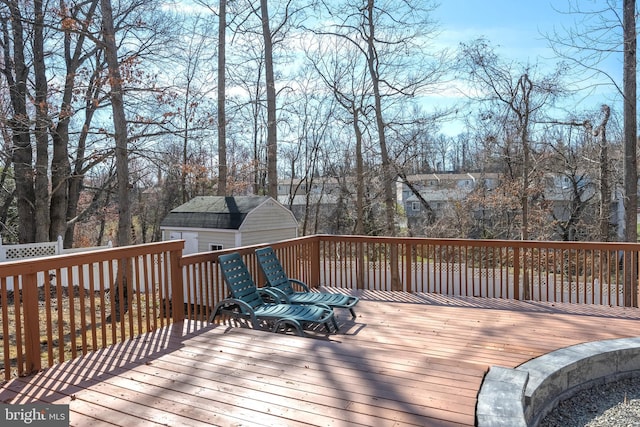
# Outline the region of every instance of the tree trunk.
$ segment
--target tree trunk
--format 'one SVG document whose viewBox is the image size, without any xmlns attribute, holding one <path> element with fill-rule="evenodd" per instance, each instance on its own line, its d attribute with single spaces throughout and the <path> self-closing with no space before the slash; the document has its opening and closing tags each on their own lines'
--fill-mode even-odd
<svg viewBox="0 0 640 427">
<path fill-rule="evenodd" d="M 35 214 L 36 234 L 35 238 L 37 242 L 46 242 L 50 240 L 49 231 L 50 218 L 49 213 L 49 181 L 48 177 L 49 157 L 48 149 L 49 141 L 49 136 L 48 89 L 44 53 L 44 20 L 42 0 L 34 0 L 34 7 L 35 18 L 33 28 L 34 81 L 35 91 L 34 97 L 35 105 L 35 125 L 34 134 L 36 143 L 35 188 Z M 50 241 L 55 241 L 56 237 Z"/>
<path fill-rule="evenodd" d="M 66 77 L 63 92 L 58 123 L 52 135 L 53 149 L 51 167 L 51 175 L 50 230 L 49 237 L 52 242 L 59 236 L 64 236 L 64 244 L 66 248 L 73 247 L 73 226 L 71 226 L 71 232 L 67 234 L 68 219 L 75 217 L 79 195 L 70 203 L 70 192 L 77 186 L 71 176 L 71 168 L 68 149 L 69 139 L 69 128 L 72 111 L 73 94 L 75 87 L 75 77 L 81 61 L 80 58 L 86 37 L 84 34 L 79 34 L 75 46 L 72 50 L 72 38 L 75 33 L 67 27 L 64 32 L 64 54 L 66 70 Z M 77 157 L 81 163 L 84 156 L 84 151 L 81 141 L 86 134 L 86 130 L 81 133 L 78 144 Z M 99 0 L 93 0 L 86 15 L 87 23 L 94 15 Z M 89 109 L 92 104 L 88 104 Z"/>
<path fill-rule="evenodd" d="M 19 243 L 33 243 L 36 239 L 34 173 L 32 163 L 32 147 L 30 137 L 29 117 L 27 110 L 27 87 L 28 69 L 25 61 L 24 50 L 25 43 L 24 36 L 23 19 L 16 2 L 9 2 L 8 6 L 11 14 L 10 20 L 13 34 L 13 67 L 15 78 L 9 70 L 6 75 L 13 112 L 13 116 L 9 121 L 12 132 L 12 160 L 14 168 L 18 217 L 19 217 L 18 236 Z M 11 58 L 10 45 L 3 42 L 5 58 Z M 5 25 L 3 29 L 5 33 L 9 31 Z M 9 35 L 5 34 L 5 40 L 10 39 Z"/>
<path fill-rule="evenodd" d="M 367 60 L 369 72 L 371 78 L 374 98 L 376 122 L 377 129 L 382 162 L 382 174 L 386 223 L 386 234 L 393 237 L 396 233 L 395 220 L 395 203 L 392 183 L 393 179 L 386 141 L 385 126 L 382 110 L 380 88 L 380 81 L 377 66 L 377 60 L 375 44 L 374 5 L 374 0 L 368 0 L 367 11 L 368 30 L 367 41 Z"/>
<path fill-rule="evenodd" d="M 631 242 L 637 242 L 636 214 L 637 210 L 637 159 L 636 155 L 637 147 L 636 90 L 636 45 L 635 0 L 624 0 L 624 62 L 623 77 L 624 99 L 624 181 L 626 206 L 625 207 L 625 240 Z"/>
<path fill-rule="evenodd" d="M 530 113 L 530 96 L 534 86 L 526 73 L 519 78 L 518 87 L 522 92 L 522 102 L 524 105 L 524 111 L 516 111 L 520 118 L 520 131 L 523 154 L 521 201 L 522 218 L 521 231 L 521 240 L 529 240 L 528 227 L 529 201 L 530 147 L 528 141 Z M 530 284 L 527 271 L 527 249 L 523 248 L 522 255 L 523 253 L 523 281 L 523 298 L 528 301 L 531 297 L 531 293 Z"/>
<path fill-rule="evenodd" d="M 69 188 L 70 170 L 68 147 L 68 142 L 69 118 L 62 118 L 56 127 L 52 138 L 53 146 L 53 150 L 51 166 L 51 185 L 50 220 L 49 239 L 54 242 L 58 236 L 65 236 L 67 227 L 67 216 Z"/>
<path fill-rule="evenodd" d="M 422 195 L 419 188 L 410 181 L 409 180 L 404 172 L 399 173 L 399 177 L 412 193 L 416 197 L 427 214 L 427 223 L 432 224 L 436 218 L 435 213 L 429 203 Z"/>
<path fill-rule="evenodd" d="M 609 171 L 608 143 L 606 133 L 606 128 L 610 115 L 610 107 L 604 104 L 601 109 L 604 115 L 601 123 L 594 133 L 598 140 L 600 151 L 600 191 L 599 228 L 600 240 L 605 242 L 610 240 L 610 213 L 611 193 Z"/>
<path fill-rule="evenodd" d="M 269 22 L 269 18 L 267 6 L 267 0 L 260 0 L 260 4 L 262 21 L 262 29 L 264 41 L 266 90 L 267 102 L 267 182 L 268 180 L 267 194 L 277 200 L 278 175 L 277 174 L 277 131 L 275 82 L 273 62 L 273 46 Z"/>
<path fill-rule="evenodd" d="M 66 215 L 67 225 L 64 243 L 65 248 L 71 247 L 74 239 L 75 221 L 72 220 L 77 216 L 78 210 L 78 204 L 83 186 L 85 169 L 85 162 L 86 142 L 88 135 L 89 127 L 95 112 L 95 106 L 92 101 L 91 90 L 87 90 L 87 95 L 85 115 L 85 119 L 78 141 L 78 145 L 76 151 L 76 158 L 73 167 L 73 173 L 70 178 L 68 184 L 68 193 Z"/>
<path fill-rule="evenodd" d="M 359 121 L 359 111 L 354 104 L 353 109 L 354 130 L 356 139 L 356 174 L 357 178 L 356 183 L 356 216 L 355 235 L 365 235 L 364 218 L 365 213 L 364 206 L 364 164 L 362 152 L 362 142 L 363 136 Z M 358 244 L 356 249 L 357 265 L 356 283 L 358 289 L 365 289 L 365 261 L 363 244 Z"/>
<path fill-rule="evenodd" d="M 363 136 L 359 121 L 359 110 L 353 105 L 353 123 L 356 145 L 356 193 L 356 214 L 355 235 L 365 235 L 364 220 L 364 165 L 362 151 L 362 142 Z"/>
<path fill-rule="evenodd" d="M 217 196 L 227 196 L 227 171 L 226 148 L 226 114 L 225 110 L 226 98 L 226 6 L 226 0 L 220 0 L 219 11 L 218 72 L 218 98 L 217 102 L 218 110 L 218 184 Z"/>
<path fill-rule="evenodd" d="M 180 199 L 182 203 L 186 203 L 189 199 L 187 189 L 187 166 L 189 159 L 188 151 L 189 145 L 189 124 L 190 118 L 189 109 L 189 105 L 191 93 L 191 78 L 188 78 L 185 89 L 185 95 L 183 107 L 184 111 L 184 126 L 182 140 L 182 146 L 180 176 Z"/>
<path fill-rule="evenodd" d="M 115 152 L 118 193 L 119 216 L 118 231 L 118 246 L 131 245 L 131 228 L 132 224 L 129 197 L 129 183 L 127 139 L 127 124 L 123 101 L 123 88 L 118 59 L 112 8 L 110 0 L 101 0 L 102 11 L 103 37 L 105 45 L 105 55 L 109 71 L 109 81 L 111 88 L 110 95 L 115 135 Z"/>
<path fill-rule="evenodd" d="M 624 102 L 624 127 L 623 132 L 624 156 L 625 222 L 625 241 L 637 243 L 637 209 L 638 205 L 637 188 L 637 159 L 636 154 L 637 150 L 636 85 L 636 39 L 635 0 L 623 0 L 623 9 L 624 53 L 623 78 Z M 637 280 L 632 276 L 632 272 L 637 270 L 632 263 L 636 264 L 637 260 L 632 260 L 628 251 L 628 259 L 625 263 L 625 276 L 627 280 L 625 284 L 625 306 L 637 306 Z"/>
<path fill-rule="evenodd" d="M 395 202 L 393 190 L 393 179 L 386 141 L 385 130 L 385 124 L 382 112 L 379 75 L 377 67 L 377 55 L 375 47 L 374 0 L 368 0 L 366 13 L 368 14 L 366 18 L 368 23 L 366 30 L 368 30 L 367 39 L 367 60 L 369 72 L 372 82 L 375 107 L 376 123 L 381 154 L 382 164 L 382 175 L 386 225 L 386 234 L 389 236 L 396 236 L 395 217 Z M 391 284 L 392 290 L 404 290 L 399 275 L 399 256 L 396 245 L 391 245 L 390 252 L 390 262 Z"/>
<path fill-rule="evenodd" d="M 520 131 L 521 141 L 523 152 L 522 181 L 521 205 L 522 213 L 521 240 L 529 240 L 528 227 L 529 193 L 530 155 L 530 149 L 528 141 L 529 129 L 530 109 L 529 102 L 531 93 L 533 89 L 532 83 L 527 74 L 523 74 L 520 78 L 518 85 L 522 93 L 522 102 L 525 106 L 524 112 L 516 112 L 521 116 L 520 123 L 521 128 Z"/>
<path fill-rule="evenodd" d="M 83 186 L 86 163 L 85 157 L 87 140 L 91 123 L 98 106 L 97 100 L 102 89 L 102 84 L 103 79 L 99 77 L 104 67 L 104 59 L 102 56 L 103 51 L 97 50 L 95 58 L 96 65 L 84 95 L 84 122 L 79 135 L 76 150 L 75 159 L 73 163 L 73 171 L 68 180 L 66 219 L 66 230 L 64 242 L 65 248 L 72 247 L 74 239 L 75 223 L 74 218 L 76 218 L 78 211 L 78 204 Z M 93 10 L 86 16 L 94 16 Z M 97 6 L 98 0 L 95 3 Z"/>
</svg>

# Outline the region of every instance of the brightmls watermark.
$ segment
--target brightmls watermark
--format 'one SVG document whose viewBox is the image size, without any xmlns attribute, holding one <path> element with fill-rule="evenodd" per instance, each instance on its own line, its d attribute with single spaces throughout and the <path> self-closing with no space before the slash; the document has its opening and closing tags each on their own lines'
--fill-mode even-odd
<svg viewBox="0 0 640 427">
<path fill-rule="evenodd" d="M 2 404 L 0 407 L 0 423 L 1 427 L 28 426 L 65 427 L 69 427 L 69 405 L 49 404 L 26 404 L 22 405 Z"/>
</svg>

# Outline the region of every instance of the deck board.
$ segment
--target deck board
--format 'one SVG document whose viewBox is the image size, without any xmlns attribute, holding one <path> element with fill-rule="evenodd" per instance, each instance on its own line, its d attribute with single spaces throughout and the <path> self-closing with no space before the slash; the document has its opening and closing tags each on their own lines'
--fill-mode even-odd
<svg viewBox="0 0 640 427">
<path fill-rule="evenodd" d="M 313 333 L 307 338 L 270 333 L 232 326 L 233 322 L 211 325 L 184 322 L 52 367 L 36 375 L 9 381 L 0 390 L 0 399 L 6 403 L 48 402 L 70 404 L 72 425 L 143 425 L 301 426 L 305 425 L 332 426 L 362 425 L 391 426 L 417 425 L 424 426 L 474 425 L 476 397 L 485 373 L 491 365 L 513 367 L 553 350 L 582 342 L 635 336 L 640 313 L 639 309 L 630 309 L 463 298 L 447 298 L 425 294 L 369 292 L 360 295 L 362 299 L 357 308 L 358 317 L 353 321 L 347 312 L 338 312 L 342 332 L 328 337 Z"/>
</svg>

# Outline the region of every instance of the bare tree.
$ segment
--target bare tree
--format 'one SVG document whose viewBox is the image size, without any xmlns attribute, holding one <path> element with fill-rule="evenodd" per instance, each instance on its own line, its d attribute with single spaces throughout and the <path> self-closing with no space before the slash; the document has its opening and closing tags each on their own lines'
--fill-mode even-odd
<svg viewBox="0 0 640 427">
<path fill-rule="evenodd" d="M 637 209 L 638 205 L 637 188 L 637 124 L 636 67 L 637 63 L 636 50 L 636 0 L 623 0 L 623 37 L 624 43 L 623 53 L 624 57 L 623 66 L 624 122 L 623 136 L 624 142 L 624 177 L 625 199 L 625 241 L 632 242 L 637 242 Z M 632 293 L 628 291 L 627 296 L 631 297 Z"/>
<path fill-rule="evenodd" d="M 481 94 L 480 101 L 496 102 L 505 108 L 505 119 L 513 124 L 514 137 L 519 141 L 521 157 L 521 185 L 520 189 L 521 227 L 521 239 L 526 241 L 529 237 L 529 210 L 530 186 L 532 170 L 531 147 L 531 139 L 532 127 L 536 121 L 536 117 L 541 115 L 543 107 L 550 105 L 555 97 L 560 91 L 560 71 L 544 77 L 530 77 L 531 71 L 530 67 L 519 66 L 522 71 L 516 71 L 519 75 L 514 75 L 514 68 L 518 64 L 503 63 L 485 40 L 480 39 L 472 43 L 463 45 L 460 58 L 463 66 L 468 70 L 470 81 L 477 86 Z"/>
<path fill-rule="evenodd" d="M 327 203 L 327 199 L 332 196 L 325 191 L 325 179 L 320 178 L 323 168 L 322 160 L 331 149 L 330 140 L 334 134 L 335 104 L 332 99 L 316 96 L 317 92 L 325 90 L 317 80 L 308 80 L 303 77 L 310 74 L 309 68 L 303 68 L 300 72 L 300 81 L 296 99 L 287 105 L 289 120 L 289 134 L 293 136 L 292 140 L 283 142 L 280 146 L 281 155 L 285 155 L 290 165 L 289 178 L 290 176 L 288 204 L 290 209 L 298 216 L 302 215 L 300 229 L 303 235 L 313 234 L 317 229 L 321 206 Z"/>
<path fill-rule="evenodd" d="M 71 5 L 63 0 L 54 5 L 40 1 L 33 3 L 3 1 L 0 5 L 3 17 L 19 17 L 5 21 L 3 44 L 8 86 L 17 89 L 23 88 L 25 97 L 30 100 L 20 115 L 26 123 L 36 124 L 19 132 L 11 131 L 12 138 L 23 138 L 29 147 L 13 150 L 20 160 L 14 167 L 19 189 L 16 193 L 21 218 L 20 225 L 24 232 L 18 241 L 53 240 L 60 235 L 65 235 L 65 247 L 72 245 L 76 223 L 86 217 L 78 208 L 85 173 L 113 153 L 109 148 L 94 146 L 87 150 L 87 144 L 100 144 L 108 130 L 92 128 L 92 120 L 98 108 L 110 106 L 100 90 L 105 83 L 103 46 L 100 35 L 101 19 L 95 19 L 99 1 L 92 0 Z M 134 0 L 119 4 L 118 30 L 126 38 L 145 24 L 136 15 L 144 12 L 145 0 Z M 128 79 L 135 75 L 133 68 L 149 46 L 147 38 L 139 37 L 135 45 L 142 50 L 126 53 L 132 56 L 125 60 Z M 25 75 L 24 85 L 15 83 L 18 75 Z M 16 41 L 23 46 L 14 60 Z M 15 104 L 20 108 L 20 101 L 14 96 Z M 87 206 L 93 210 L 97 206 L 92 203 Z M 27 201 L 23 210 L 21 200 Z M 90 192 L 94 189 L 83 188 Z"/>
<path fill-rule="evenodd" d="M 106 152 L 96 155 L 87 155 L 92 122 L 95 115 L 102 103 L 102 87 L 104 82 L 101 76 L 106 66 L 104 62 L 104 53 L 102 49 L 96 49 L 93 53 L 94 65 L 92 73 L 87 82 L 81 97 L 83 115 L 82 124 L 78 136 L 70 176 L 66 178 L 63 170 L 56 170 L 55 166 L 57 157 L 68 151 L 67 145 L 69 140 L 69 131 L 72 106 L 73 84 L 65 85 L 62 107 L 61 111 L 68 111 L 68 117 L 62 117 L 53 135 L 54 143 L 54 152 L 52 162 L 52 182 L 62 182 L 66 180 L 68 188 L 66 200 L 66 229 L 64 241 L 65 247 L 71 247 L 74 242 L 76 224 L 91 212 L 97 205 L 100 195 L 106 187 L 99 185 L 99 191 L 94 194 L 95 204 L 91 204 L 87 209 L 80 209 L 79 204 L 84 185 L 85 175 L 95 166 L 102 163 L 106 157 Z M 65 195 L 58 197 L 58 184 L 53 188 L 52 199 L 52 206 L 54 201 L 62 203 Z M 52 229 L 57 222 L 52 219 Z M 55 149 L 56 145 L 60 145 L 59 150 Z M 67 67 L 71 70 L 76 67 Z M 59 163 L 63 164 L 62 158 Z"/>
<path fill-rule="evenodd" d="M 613 86 L 623 99 L 623 127 L 624 155 L 623 164 L 624 174 L 623 178 L 624 196 L 624 240 L 632 242 L 637 241 L 637 129 L 636 105 L 637 101 L 636 88 L 636 0 L 624 0 L 620 11 L 618 2 L 584 2 L 570 0 L 566 9 L 558 12 L 573 15 L 576 19 L 576 25 L 545 35 L 557 55 L 572 64 L 574 70 L 582 70 L 584 75 L 576 81 L 590 83 L 585 87 L 576 87 L 577 90 L 593 92 L 601 86 Z M 602 65 L 606 60 L 619 54 L 623 55 L 623 80 L 622 84 L 610 73 Z"/>
<path fill-rule="evenodd" d="M 33 43 L 34 69 L 34 82 L 35 126 L 34 133 L 36 144 L 36 157 L 34 187 L 35 191 L 35 203 L 36 241 L 48 241 L 50 237 L 49 232 L 50 219 L 49 212 L 49 181 L 48 177 L 49 163 L 49 129 L 50 125 L 48 101 L 48 85 L 45 64 L 44 37 L 44 12 L 42 0 L 35 0 L 34 5 Z"/>
<path fill-rule="evenodd" d="M 119 214 L 118 227 L 118 245 L 123 246 L 130 245 L 132 238 L 131 234 L 132 226 L 129 193 L 128 145 L 127 130 L 127 120 L 125 115 L 122 78 L 119 64 L 115 30 L 113 20 L 113 12 L 110 0 L 101 0 L 103 30 L 103 39 L 105 46 L 105 52 L 109 73 L 110 94 L 114 127 L 115 151 L 118 191 Z"/>
<path fill-rule="evenodd" d="M 213 78 L 208 77 L 212 74 L 207 72 L 205 66 L 213 60 L 208 48 L 209 44 L 206 31 L 211 21 L 200 16 L 193 16 L 189 21 L 185 33 L 187 40 L 182 51 L 175 56 L 175 62 L 180 65 L 172 92 L 175 98 L 181 100 L 181 105 L 177 107 L 175 115 L 181 121 L 177 125 L 176 133 L 181 137 L 180 184 L 180 192 L 182 204 L 186 202 L 195 195 L 189 188 L 188 181 L 198 172 L 201 161 L 198 155 L 194 155 L 195 146 L 197 142 L 201 141 L 208 122 L 208 118 L 214 115 L 200 111 L 207 110 L 210 104 L 208 100 L 213 89 Z"/>
<path fill-rule="evenodd" d="M 421 3 L 420 7 L 406 1 L 394 2 L 369 0 L 364 4 L 360 2 L 346 2 L 346 4 L 333 5 L 323 3 L 335 24 L 329 27 L 315 30 L 316 34 L 324 34 L 345 39 L 359 52 L 366 64 L 368 83 L 366 88 L 368 97 L 367 104 L 371 108 L 381 163 L 381 178 L 385 234 L 392 236 L 397 234 L 396 217 L 396 202 L 394 192 L 395 168 L 392 164 L 387 138 L 388 129 L 392 126 L 391 111 L 388 107 L 400 98 L 409 98 L 414 96 L 420 91 L 428 91 L 428 87 L 441 79 L 444 65 L 442 55 L 430 62 L 433 56 L 425 47 L 425 43 L 434 27 L 430 15 L 432 4 L 429 2 Z M 392 289 L 402 289 L 397 269 L 398 253 L 391 252 L 390 257 Z M 406 55 L 407 51 L 414 51 L 414 55 Z"/>
<path fill-rule="evenodd" d="M 218 116 L 218 185 L 217 195 L 224 196 L 227 194 L 227 173 L 226 138 L 226 36 L 227 25 L 226 21 L 227 13 L 226 8 L 227 0 L 219 0 L 219 7 L 218 47 L 218 98 L 217 102 L 218 108 L 217 112 Z"/>
<path fill-rule="evenodd" d="M 261 42 L 256 38 L 246 41 L 247 46 L 245 53 L 251 58 L 245 58 L 232 66 L 227 65 L 227 79 L 244 92 L 245 97 L 230 97 L 229 102 L 229 108 L 227 112 L 227 134 L 233 134 L 235 139 L 241 139 L 242 132 L 248 134 L 244 142 L 251 147 L 252 183 L 252 190 L 254 194 L 266 193 L 264 161 L 266 157 L 264 153 L 264 109 L 263 101 L 265 94 L 263 79 L 264 61 Z M 236 180 L 231 171 L 231 164 L 228 152 L 227 158 L 230 179 Z M 227 54 L 227 64 L 229 64 L 229 59 Z"/>
<path fill-rule="evenodd" d="M 503 129 L 511 134 L 506 137 L 518 141 L 520 156 L 520 185 L 513 188 L 518 194 L 521 220 L 520 239 L 529 240 L 529 219 L 530 202 L 534 188 L 530 185 L 536 171 L 531 158 L 531 143 L 532 128 L 536 120 L 536 116 L 541 116 L 543 107 L 550 104 L 559 91 L 559 71 L 547 77 L 531 77 L 531 67 L 524 67 L 524 70 L 514 72 L 514 65 L 502 62 L 493 51 L 485 40 L 480 39 L 471 44 L 463 45 L 460 58 L 463 66 L 468 70 L 470 81 L 480 90 L 481 100 L 496 103 L 498 107 L 503 109 Z M 532 294 L 526 273 L 523 277 L 524 298 L 528 300 Z M 511 163 L 510 156 L 515 153 L 508 153 L 505 159 Z M 526 263 L 526 250 L 522 257 Z"/>
<path fill-rule="evenodd" d="M 582 123 L 568 123 L 551 127 L 540 138 L 548 142 L 550 150 L 545 167 L 547 174 L 544 185 L 546 201 L 548 205 L 549 214 L 553 220 L 555 229 L 561 240 L 568 241 L 590 239 L 597 233 L 597 225 L 592 221 L 595 214 L 595 202 L 598 194 L 596 190 L 597 185 L 593 172 L 596 168 L 591 166 L 591 162 L 584 160 L 594 148 L 592 130 L 589 120 Z"/>
<path fill-rule="evenodd" d="M 277 134 L 276 97 L 273 56 L 273 44 L 268 11 L 267 0 L 260 0 L 260 9 L 262 24 L 262 33 L 264 41 L 264 49 L 266 89 L 267 115 L 267 176 L 268 188 L 267 194 L 277 200 L 277 187 L 278 183 L 277 162 L 277 145 L 278 147 Z"/>
<path fill-rule="evenodd" d="M 25 50 L 26 43 L 25 36 L 24 18 L 17 2 L 13 1 L 2 1 L 9 12 L 2 15 L 3 47 L 4 57 L 11 60 L 5 60 L 2 71 L 8 84 L 13 116 L 9 120 L 12 136 L 12 158 L 15 174 L 17 204 L 18 216 L 20 220 L 18 231 L 18 239 L 20 243 L 31 243 L 35 241 L 36 237 L 35 208 L 35 190 L 33 184 L 34 172 L 32 164 L 32 148 L 30 134 L 29 113 L 27 109 L 27 100 L 28 94 L 27 83 L 29 72 Z"/>
<path fill-rule="evenodd" d="M 351 44 L 342 39 L 333 41 L 320 38 L 314 52 L 308 51 L 307 55 L 315 71 L 321 78 L 325 86 L 330 90 L 338 104 L 344 109 L 348 116 L 345 121 L 351 125 L 355 141 L 355 162 L 356 210 L 354 232 L 358 235 L 365 235 L 365 188 L 366 184 L 363 155 L 363 140 L 364 136 L 363 123 L 366 119 L 367 107 L 367 91 L 366 64 L 360 63 L 358 55 Z"/>
<path fill-rule="evenodd" d="M 357 2 L 335 5 L 324 4 L 336 23 L 332 26 L 316 30 L 316 34 L 324 34 L 343 38 L 353 45 L 360 53 L 366 65 L 368 78 L 367 93 L 367 114 L 371 114 L 379 149 L 385 211 L 386 235 L 396 235 L 395 202 L 393 183 L 395 179 L 395 169 L 390 158 L 391 151 L 387 139 L 387 134 L 394 125 L 394 119 L 407 105 L 398 106 L 401 102 L 417 95 L 426 93 L 442 79 L 446 64 L 446 52 L 430 51 L 429 39 L 435 32 L 435 26 L 431 14 L 433 6 L 432 2 L 424 2 L 417 6 L 405 1 L 396 2 L 367 0 L 366 4 Z"/>
<path fill-rule="evenodd" d="M 636 74 L 637 62 L 636 47 L 637 43 L 636 28 L 636 13 L 635 0 L 623 0 L 624 59 L 623 64 L 624 120 L 623 130 L 624 150 L 624 178 L 625 200 L 625 241 L 637 243 L 637 219 L 638 197 L 637 192 L 638 188 L 637 155 L 637 115 Z M 638 306 L 638 281 L 629 279 L 625 283 L 625 306 Z M 638 259 L 632 259 L 632 254 L 627 252 L 625 262 L 625 277 L 631 278 L 633 271 L 638 271 Z"/>
<path fill-rule="evenodd" d="M 601 122 L 593 131 L 593 135 L 598 138 L 599 156 L 600 198 L 599 219 L 600 241 L 609 241 L 611 217 L 610 209 L 611 193 L 610 171 L 609 142 L 607 139 L 607 127 L 611 112 L 609 105 L 603 105 L 601 108 L 603 115 Z"/>
<path fill-rule="evenodd" d="M 396 234 L 395 208 L 395 202 L 392 184 L 393 180 L 389 151 L 387 146 L 385 129 L 386 125 L 383 114 L 382 105 L 381 80 L 380 59 L 378 56 L 375 16 L 377 10 L 374 5 L 374 0 L 368 0 L 364 14 L 364 25 L 363 32 L 366 44 L 366 58 L 371 80 L 374 99 L 374 108 L 376 120 L 382 165 L 383 182 L 384 190 L 384 201 L 387 227 L 387 233 L 390 237 Z"/>
<path fill-rule="evenodd" d="M 64 40 L 64 60 L 66 76 L 60 104 L 57 124 L 52 128 L 51 137 L 53 146 L 51 164 L 51 224 L 49 238 L 52 242 L 59 236 L 64 236 L 64 247 L 72 246 L 83 176 L 87 166 L 85 155 L 86 142 L 93 116 L 99 105 L 97 92 L 101 86 L 101 79 L 97 78 L 103 70 L 101 47 L 87 42 L 90 36 L 89 27 L 94 18 L 99 1 L 93 0 L 83 7 L 69 7 L 63 3 L 62 11 L 66 13 L 62 19 L 61 29 Z M 73 174 L 71 172 L 69 145 L 69 136 L 71 120 L 74 114 L 73 99 L 78 88 L 76 83 L 79 68 L 92 58 L 96 58 L 92 76 L 86 83 L 84 108 L 84 118 L 75 151 Z"/>
</svg>

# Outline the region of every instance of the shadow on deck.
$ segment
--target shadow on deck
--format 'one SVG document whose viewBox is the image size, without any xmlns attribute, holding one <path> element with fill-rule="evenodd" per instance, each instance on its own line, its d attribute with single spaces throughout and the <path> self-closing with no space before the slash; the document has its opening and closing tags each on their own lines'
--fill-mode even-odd
<svg viewBox="0 0 640 427">
<path fill-rule="evenodd" d="M 317 339 L 280 335 L 233 326 L 230 322 L 214 325 L 183 322 L 65 363 L 56 365 L 34 376 L 14 379 L 0 388 L 0 399 L 6 403 L 50 403 L 70 405 L 72 425 L 312 425 L 474 425 L 477 394 L 485 374 L 490 366 L 514 367 L 550 351 L 584 342 L 635 336 L 640 310 L 593 306 L 447 297 L 429 294 L 413 294 L 367 291 L 359 295 L 362 299 L 356 309 L 357 318 L 352 320 L 348 311 L 336 311 L 342 332 L 330 336 L 317 332 L 310 333 Z"/>
</svg>

